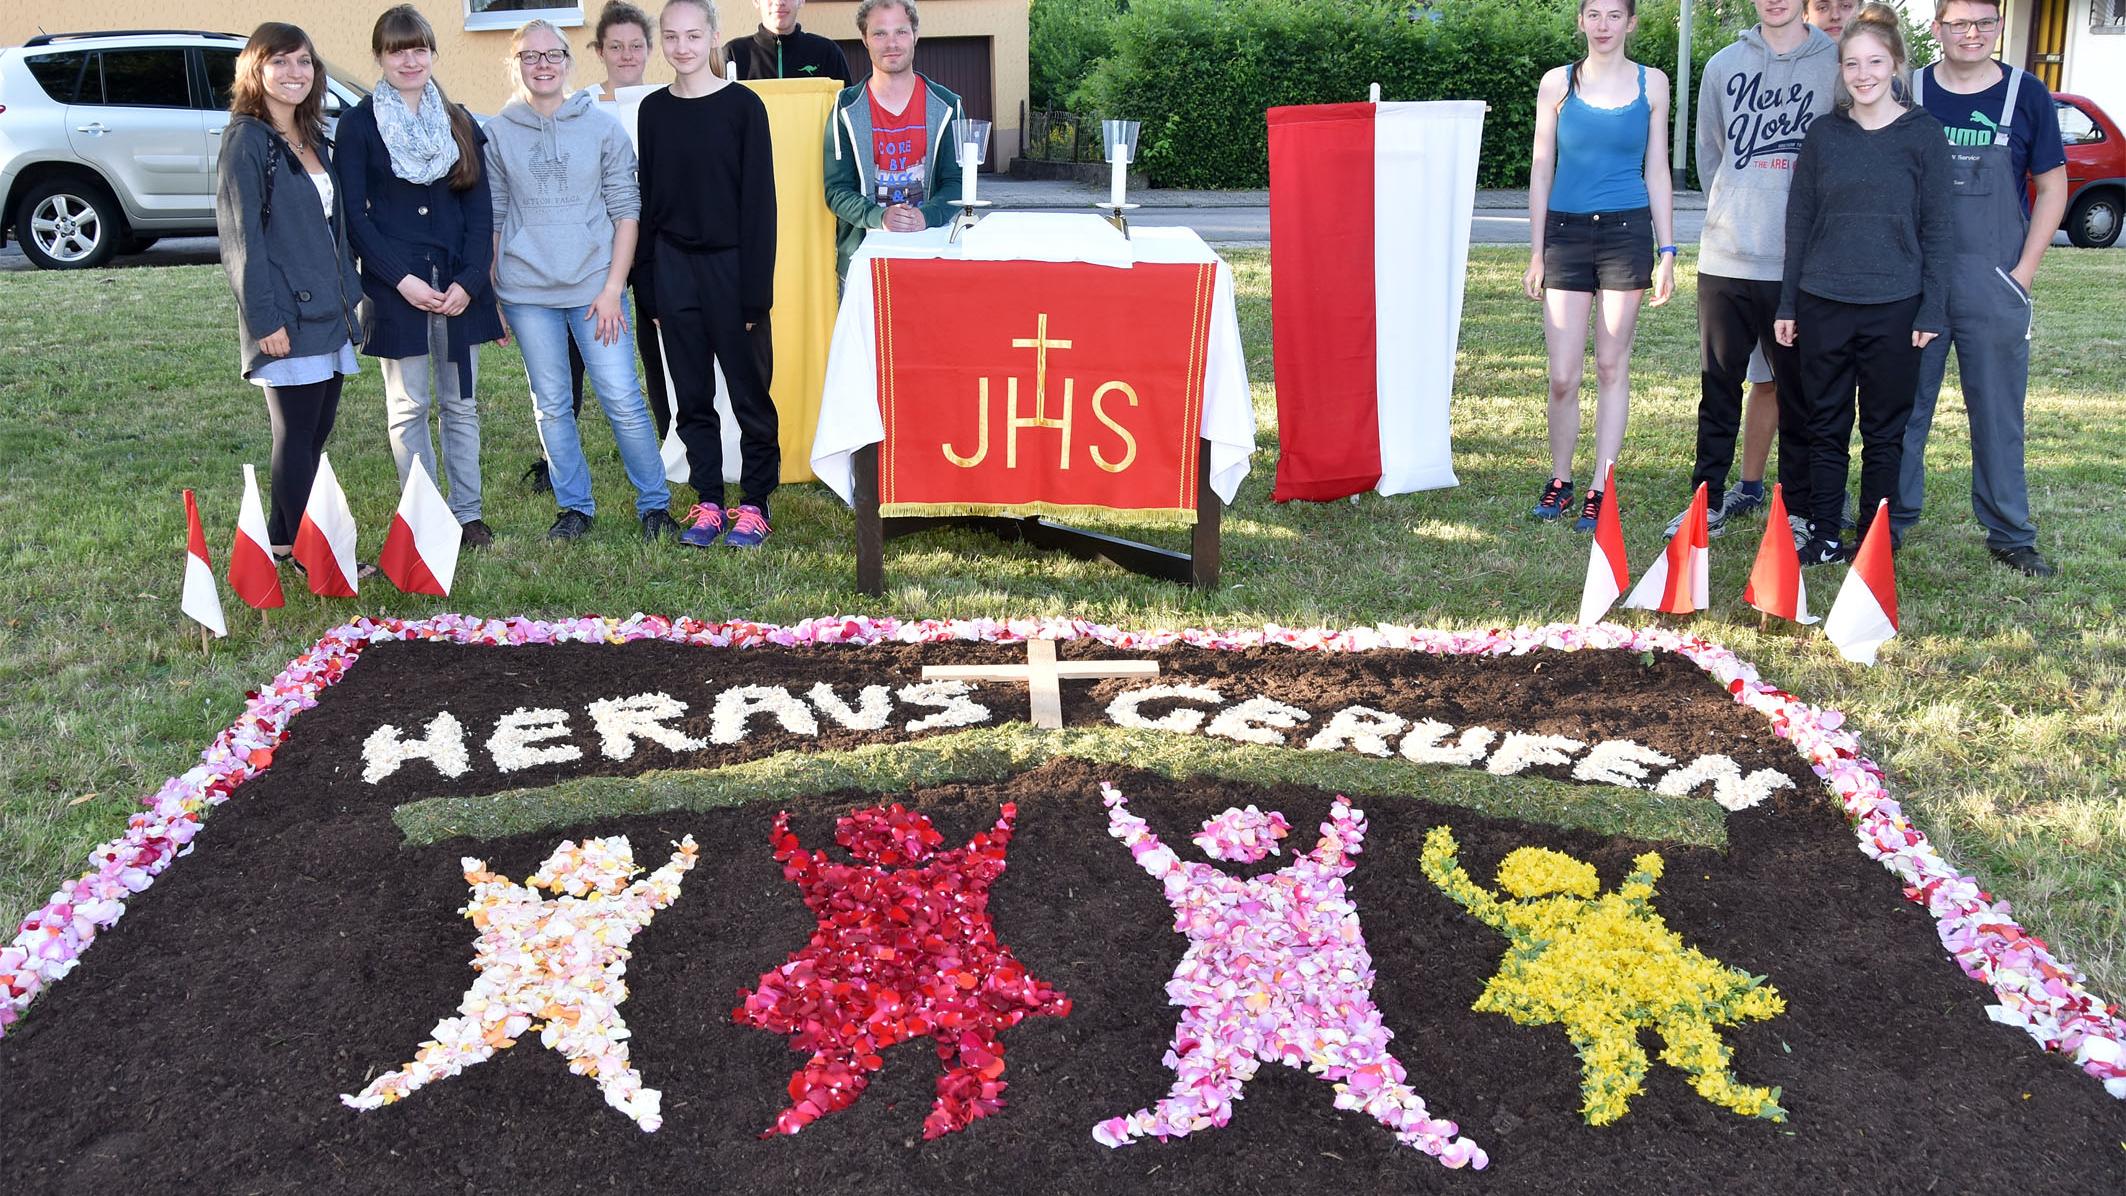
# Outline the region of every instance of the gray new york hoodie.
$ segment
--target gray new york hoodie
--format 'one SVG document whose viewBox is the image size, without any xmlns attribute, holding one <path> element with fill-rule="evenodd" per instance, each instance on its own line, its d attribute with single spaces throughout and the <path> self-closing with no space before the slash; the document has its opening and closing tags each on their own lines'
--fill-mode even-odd
<svg viewBox="0 0 2126 1196">
<path fill-rule="evenodd" d="M 1836 42 L 1812 26 L 1802 44 L 1787 54 L 1774 54 L 1754 25 L 1709 60 L 1699 89 L 1697 121 L 1698 169 L 1708 202 L 1700 242 L 1699 273 L 1731 278 L 1779 281 L 1783 272 L 1787 198 L 1795 160 L 1811 123 L 1833 110 L 1833 85 L 1838 72 Z"/>
<path fill-rule="evenodd" d="M 502 303 L 560 307 L 586 306 L 598 296 L 612 260 L 612 244 L 616 221 L 639 219 L 640 201 L 634 150 L 621 123 L 598 105 L 588 88 L 569 96 L 551 118 L 543 117 L 521 98 L 511 100 L 487 127 L 485 158 L 493 194 L 493 220 L 501 241 L 496 261 L 496 296 Z"/>
</svg>

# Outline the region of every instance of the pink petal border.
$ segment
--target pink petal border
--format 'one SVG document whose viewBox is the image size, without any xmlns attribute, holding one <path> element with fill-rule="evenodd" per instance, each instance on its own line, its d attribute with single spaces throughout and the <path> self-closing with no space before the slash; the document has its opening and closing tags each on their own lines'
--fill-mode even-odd
<svg viewBox="0 0 2126 1196">
<path fill-rule="evenodd" d="M 789 627 L 743 622 L 711 623 L 638 614 L 624 620 L 584 617 L 551 622 L 448 614 L 416 621 L 361 618 L 329 631 L 248 701 L 245 711 L 203 751 L 200 763 L 145 798 L 124 834 L 92 851 L 86 872 L 64 884 L 0 953 L 0 1037 L 42 991 L 77 965 L 80 954 L 123 915 L 126 901 L 189 850 L 206 811 L 269 766 L 290 721 L 376 642 L 431 639 L 479 645 L 660 641 L 722 647 L 892 642 L 1014 642 L 1029 638 L 1091 639 L 1116 648 L 1147 650 L 1178 643 L 1221 650 L 1273 645 L 1320 651 L 1413 650 L 1445 655 L 1519 655 L 1536 649 L 1670 651 L 1697 663 L 1741 703 L 1766 715 L 1777 735 L 1791 740 L 1845 807 L 1862 850 L 1902 879 L 1907 897 L 1929 909 L 1944 946 L 1969 976 L 1991 986 L 1999 1002 L 1987 1008 L 1993 1021 L 2021 1027 L 2045 1049 L 2067 1055 L 2115 1097 L 2126 1099 L 2126 1022 L 2088 989 L 2085 977 L 2012 919 L 2011 907 L 1950 867 L 1888 794 L 1880 766 L 1866 757 L 1839 712 L 1810 705 L 1760 679 L 1755 669 L 1718 644 L 1663 628 L 1564 624 L 1478 631 L 1449 631 L 1385 625 L 1350 629 L 1265 627 L 1244 632 L 1196 628 L 1139 632 L 1071 619 L 912 621 L 846 615 L 808 619 Z"/>
</svg>

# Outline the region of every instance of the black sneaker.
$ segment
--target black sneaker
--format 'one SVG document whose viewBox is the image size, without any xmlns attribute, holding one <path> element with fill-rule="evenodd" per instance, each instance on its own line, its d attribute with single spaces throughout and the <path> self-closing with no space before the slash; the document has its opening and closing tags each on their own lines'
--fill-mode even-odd
<svg viewBox="0 0 2126 1196">
<path fill-rule="evenodd" d="M 2053 577 L 2059 571 L 2032 545 L 2012 549 L 1988 548 L 1993 559 L 2005 567 L 2013 569 L 2029 577 Z"/>
<path fill-rule="evenodd" d="M 552 489 L 548 462 L 542 457 L 527 467 L 521 476 L 521 480 L 530 485 L 534 493 L 550 493 Z"/>
<path fill-rule="evenodd" d="M 481 519 L 474 519 L 461 525 L 461 543 L 463 547 L 471 549 L 481 549 L 491 546 L 494 538 L 490 528 Z"/>
<path fill-rule="evenodd" d="M 642 539 L 646 543 L 652 543 L 661 538 L 675 538 L 681 529 L 666 509 L 654 509 L 644 513 L 640 517 Z"/>
<path fill-rule="evenodd" d="M 1538 503 L 1531 511 L 1531 517 L 1546 521 L 1555 521 L 1563 515 L 1575 492 L 1574 483 L 1569 479 L 1551 478 L 1543 489 Z"/>
<path fill-rule="evenodd" d="M 1820 565 L 1845 562 L 1850 559 L 1848 551 L 1841 542 L 1819 536 L 1813 537 L 1799 552 L 1800 567 L 1808 568 Z"/>
<path fill-rule="evenodd" d="M 571 509 L 567 509 L 560 512 L 546 534 L 546 539 L 557 541 L 573 540 L 588 533 L 592 524 L 592 516 L 583 512 Z"/>
<path fill-rule="evenodd" d="M 1590 533 L 1596 530 L 1603 501 L 1603 492 L 1599 490 L 1589 490 L 1583 503 L 1578 517 L 1574 525 L 1574 531 Z"/>
</svg>

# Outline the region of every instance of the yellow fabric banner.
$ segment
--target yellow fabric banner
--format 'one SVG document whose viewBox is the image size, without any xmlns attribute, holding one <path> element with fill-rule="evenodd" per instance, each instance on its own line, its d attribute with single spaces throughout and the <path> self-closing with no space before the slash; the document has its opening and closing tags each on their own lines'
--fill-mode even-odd
<svg viewBox="0 0 2126 1196">
<path fill-rule="evenodd" d="M 840 83 L 831 79 L 764 79 L 743 81 L 761 97 L 767 110 L 773 149 L 777 203 L 777 245 L 772 322 L 774 365 L 771 393 L 778 415 L 783 483 L 814 480 L 809 465 L 835 315 L 835 220 L 825 203 L 822 145 Z"/>
</svg>

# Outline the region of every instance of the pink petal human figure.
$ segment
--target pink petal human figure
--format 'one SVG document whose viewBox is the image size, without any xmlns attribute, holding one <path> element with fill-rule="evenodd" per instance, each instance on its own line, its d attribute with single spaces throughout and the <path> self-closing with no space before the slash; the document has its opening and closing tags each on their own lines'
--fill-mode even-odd
<svg viewBox="0 0 2126 1196">
<path fill-rule="evenodd" d="M 1333 1084 L 1336 1108 L 1365 1111 L 1395 1132 L 1398 1139 L 1451 1167 L 1485 1168 L 1489 1157 L 1450 1121 L 1432 1118 L 1388 1046 L 1392 1036 L 1370 994 L 1374 974 L 1357 913 L 1342 884 L 1363 844 L 1364 816 L 1339 794 L 1315 848 L 1281 870 L 1243 880 L 1202 862 L 1184 862 L 1127 808 L 1125 795 L 1103 782 L 1110 834 L 1128 846 L 1138 865 L 1161 884 L 1189 947 L 1166 987 L 1171 1003 L 1183 1009 L 1165 1062 L 1177 1075 L 1168 1095 L 1153 1107 L 1101 1122 L 1094 1130 L 1096 1140 L 1115 1148 L 1147 1136 L 1165 1139 L 1227 1124 L 1246 1083 L 1264 1061 L 1306 1069 Z"/>
</svg>

